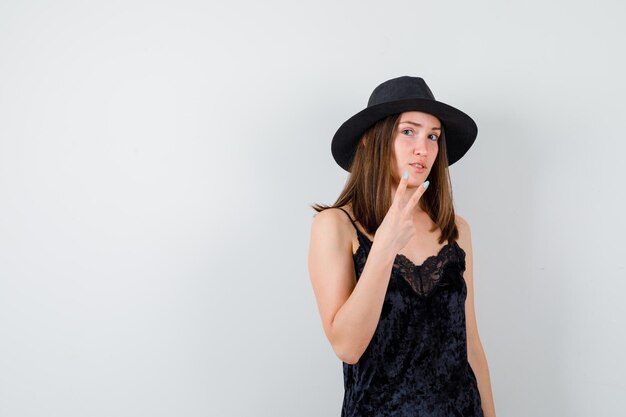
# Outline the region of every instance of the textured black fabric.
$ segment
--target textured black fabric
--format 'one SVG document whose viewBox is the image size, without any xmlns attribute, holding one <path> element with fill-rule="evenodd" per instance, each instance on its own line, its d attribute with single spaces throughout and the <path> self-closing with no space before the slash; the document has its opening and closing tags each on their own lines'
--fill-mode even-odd
<svg viewBox="0 0 626 417">
<path fill-rule="evenodd" d="M 395 259 L 379 322 L 371 341 L 358 362 L 353 365 L 343 362 L 344 384 L 345 391 L 341 416 L 346 417 L 483 417 L 479 393 L 475 376 L 467 358 L 465 314 L 465 303 L 467 288 L 462 274 L 465 269 L 465 253 L 455 240 L 444 245 L 437 254 L 429 257 L 419 267 L 399 253 Z M 372 242 L 351 220 L 358 235 L 359 247 L 354 255 L 354 262 L 357 281 L 363 270 Z"/>
</svg>

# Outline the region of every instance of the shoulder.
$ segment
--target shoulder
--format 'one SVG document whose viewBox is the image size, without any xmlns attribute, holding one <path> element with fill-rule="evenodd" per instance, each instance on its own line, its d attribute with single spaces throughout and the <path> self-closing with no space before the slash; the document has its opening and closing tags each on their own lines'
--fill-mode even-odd
<svg viewBox="0 0 626 417">
<path fill-rule="evenodd" d="M 315 214 L 311 227 L 310 233 L 309 260 L 313 265 L 324 264 L 328 264 L 334 262 L 347 263 L 354 251 L 354 245 L 352 225 L 347 215 L 338 208 L 329 208 Z M 343 257 L 345 253 L 345 260 L 338 261 L 339 257 Z"/>
<path fill-rule="evenodd" d="M 344 206 L 340 208 L 329 208 L 315 214 L 313 222 L 315 224 L 329 225 L 350 224 L 352 216 L 351 211 L 348 206 Z M 346 212 L 342 211 L 341 209 L 345 210 Z"/>
<path fill-rule="evenodd" d="M 464 232 L 466 233 L 470 231 L 470 226 L 466 219 L 458 214 L 455 214 L 455 219 L 457 227 L 459 230 L 460 235 Z"/>
<path fill-rule="evenodd" d="M 456 225 L 459 233 L 458 244 L 467 252 L 471 251 L 471 231 L 470 226 L 467 220 L 463 217 L 457 214 L 455 216 Z"/>
<path fill-rule="evenodd" d="M 313 234 L 325 236 L 333 236 L 336 238 L 343 240 L 351 239 L 350 236 L 352 226 L 351 221 L 347 214 L 338 208 L 329 208 L 315 214 L 311 227 L 311 230 Z M 350 213 L 352 211 L 345 205 L 343 209 Z"/>
</svg>

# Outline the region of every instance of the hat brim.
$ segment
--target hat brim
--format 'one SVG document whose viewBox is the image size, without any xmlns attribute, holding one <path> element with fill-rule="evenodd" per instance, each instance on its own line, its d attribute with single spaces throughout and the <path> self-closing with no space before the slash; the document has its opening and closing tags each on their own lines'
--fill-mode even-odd
<svg viewBox="0 0 626 417">
<path fill-rule="evenodd" d="M 448 165 L 451 165 L 463 157 L 475 141 L 478 131 L 477 125 L 471 117 L 460 110 L 442 102 L 430 99 L 423 99 L 415 98 L 382 103 L 368 107 L 353 116 L 341 125 L 333 137 L 331 144 L 331 152 L 336 162 L 345 170 L 349 172 L 358 142 L 365 131 L 376 122 L 390 115 L 410 111 L 419 111 L 432 114 L 440 120 L 445 130 Z"/>
</svg>

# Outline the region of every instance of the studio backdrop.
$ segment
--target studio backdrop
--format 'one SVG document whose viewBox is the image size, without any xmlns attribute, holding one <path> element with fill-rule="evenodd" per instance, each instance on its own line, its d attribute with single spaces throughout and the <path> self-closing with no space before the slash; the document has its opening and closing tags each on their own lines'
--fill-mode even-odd
<svg viewBox="0 0 626 417">
<path fill-rule="evenodd" d="M 403 75 L 424 77 L 437 99 L 463 108 L 479 125 L 476 143 L 462 160 L 450 167 L 455 209 L 471 226 L 474 255 L 474 286 L 477 320 L 490 371 L 498 416 L 620 416 L 624 382 L 626 259 L 623 180 L 626 145 L 622 126 L 626 91 L 624 53 L 624 2 L 604 0 L 593 2 L 388 1 L 254 2 L 159 1 L 89 2 L 5 0 L 0 5 L 0 415 L 4 417 L 219 416 L 339 416 L 343 394 L 342 365 L 325 337 L 306 265 L 314 203 L 333 204 L 348 176 L 332 159 L 329 140 L 341 123 L 366 105 L 369 93 L 381 81 Z"/>
</svg>

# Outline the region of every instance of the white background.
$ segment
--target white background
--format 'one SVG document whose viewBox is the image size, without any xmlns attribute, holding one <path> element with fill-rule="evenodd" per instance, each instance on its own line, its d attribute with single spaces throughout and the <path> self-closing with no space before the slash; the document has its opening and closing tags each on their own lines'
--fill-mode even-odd
<svg viewBox="0 0 626 417">
<path fill-rule="evenodd" d="M 489 363 L 498 416 L 613 416 L 621 414 L 626 372 L 624 232 L 624 108 L 626 64 L 623 53 L 625 5 L 618 1 L 516 1 L 344 1 L 288 2 L 124 1 L 92 2 L 4 0 L 0 5 L 0 416 L 339 416 L 343 392 L 342 366 L 324 335 L 306 267 L 313 202 L 333 203 L 348 176 L 330 157 L 330 139 L 342 122 L 364 107 L 374 86 L 400 75 L 423 76 L 437 98 L 467 112 L 478 123 L 479 137 L 465 157 L 450 168 L 457 212 L 472 225 L 476 306 L 479 329 Z"/>
</svg>

